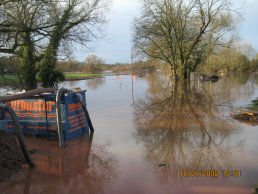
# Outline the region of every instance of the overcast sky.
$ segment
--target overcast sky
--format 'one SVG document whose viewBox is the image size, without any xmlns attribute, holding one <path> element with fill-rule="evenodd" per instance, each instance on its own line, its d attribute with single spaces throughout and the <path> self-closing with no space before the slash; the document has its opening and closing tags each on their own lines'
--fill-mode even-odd
<svg viewBox="0 0 258 194">
<path fill-rule="evenodd" d="M 107 64 L 110 64 L 118 62 L 123 63 L 130 63 L 130 55 L 132 44 L 132 24 L 135 17 L 139 16 L 140 12 L 140 0 L 113 0 L 113 4 L 111 10 L 109 14 L 109 20 L 104 28 L 106 35 L 105 40 L 96 41 L 92 44 L 93 50 L 90 52 L 85 49 L 78 49 L 74 54 L 75 59 L 83 62 L 87 55 L 94 54 L 104 59 Z M 258 51 L 258 0 L 234 0 L 238 3 L 245 1 L 244 6 L 244 16 L 245 18 L 238 30 L 240 39 L 250 44 Z"/>
</svg>

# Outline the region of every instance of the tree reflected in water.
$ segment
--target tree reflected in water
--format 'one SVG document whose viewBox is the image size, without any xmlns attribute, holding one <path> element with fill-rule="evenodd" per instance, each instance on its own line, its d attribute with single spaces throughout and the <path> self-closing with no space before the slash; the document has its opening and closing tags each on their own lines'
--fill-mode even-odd
<svg viewBox="0 0 258 194">
<path fill-rule="evenodd" d="M 95 77 L 91 79 L 88 79 L 86 83 L 86 84 L 89 89 L 96 89 L 104 85 L 106 81 L 106 78 L 102 77 Z"/>
<path fill-rule="evenodd" d="M 143 99 L 139 99 L 136 103 L 134 112 L 136 131 L 136 136 L 139 141 L 143 142 L 146 150 L 145 155 L 146 159 L 157 167 L 156 170 L 160 172 L 163 180 L 168 180 L 170 176 L 176 175 L 170 171 L 177 171 L 180 169 L 224 169 L 234 164 L 234 154 L 241 150 L 243 143 L 242 141 L 231 141 L 231 137 L 239 131 L 237 127 L 225 117 L 221 114 L 220 105 L 217 100 L 217 96 L 209 93 L 210 89 L 201 88 L 195 84 L 185 83 L 172 84 L 171 82 L 164 84 L 164 79 L 160 79 L 160 84 L 153 85 L 150 81 L 147 96 Z M 166 165 L 161 171 L 157 170 L 160 163 Z M 153 86 L 158 88 L 150 88 Z M 146 77 L 147 80 L 151 78 Z"/>
</svg>

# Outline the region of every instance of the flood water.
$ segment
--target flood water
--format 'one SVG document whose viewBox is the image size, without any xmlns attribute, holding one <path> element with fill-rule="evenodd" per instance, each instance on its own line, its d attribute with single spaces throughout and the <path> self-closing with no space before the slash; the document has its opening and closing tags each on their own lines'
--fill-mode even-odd
<svg viewBox="0 0 258 194">
<path fill-rule="evenodd" d="M 203 194 L 243 194 L 252 193 L 252 187 L 258 183 L 258 126 L 254 126 L 250 123 L 242 123 L 231 118 L 230 114 L 234 111 L 249 104 L 258 97 L 258 76 L 253 74 L 224 77 L 217 82 L 200 82 L 196 80 L 188 84 L 173 85 L 167 77 L 158 73 L 154 74 L 147 74 L 141 77 L 128 75 L 118 76 L 112 76 L 72 82 L 65 82 L 61 85 L 67 88 L 79 87 L 87 90 L 87 105 L 95 130 L 93 136 L 87 136 L 66 143 L 66 147 L 62 149 L 58 147 L 58 141 L 26 137 L 29 149 L 33 151 L 32 156 L 37 166 L 32 170 L 25 166 L 8 181 L 0 184 L 0 194 L 22 193 L 27 194 L 59 193 L 68 194 L 86 193 L 93 194 L 135 194 Z M 189 174 L 190 170 L 194 170 L 195 174 Z"/>
</svg>

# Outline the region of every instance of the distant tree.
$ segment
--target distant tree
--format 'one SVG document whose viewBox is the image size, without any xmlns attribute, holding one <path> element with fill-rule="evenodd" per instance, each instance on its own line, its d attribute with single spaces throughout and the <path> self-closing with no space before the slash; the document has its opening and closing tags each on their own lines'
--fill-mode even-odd
<svg viewBox="0 0 258 194">
<path fill-rule="evenodd" d="M 101 58 L 93 54 L 91 55 L 89 55 L 85 60 L 85 66 L 84 64 L 85 68 L 84 67 L 85 71 L 92 72 L 99 72 L 103 70 L 103 66 L 105 63 L 105 61 Z"/>
<path fill-rule="evenodd" d="M 242 72 L 248 72 L 250 68 L 250 64 L 249 60 L 247 56 L 243 54 L 240 54 L 237 59 L 238 59 L 238 61 L 236 65 L 236 67 L 237 71 Z"/>
<path fill-rule="evenodd" d="M 179 76 L 185 79 L 189 79 L 191 71 L 195 71 L 198 66 L 213 52 L 215 47 L 219 45 L 227 45 L 231 40 L 226 39 L 226 38 L 230 31 L 234 30 L 238 15 L 240 13 L 233 9 L 231 0 L 142 0 L 143 8 L 141 16 L 134 21 L 134 34 L 133 39 L 135 50 L 139 53 L 149 57 L 163 61 L 169 64 L 176 80 L 177 80 Z"/>
<path fill-rule="evenodd" d="M 249 44 L 244 42 L 245 43 L 241 43 L 236 45 L 235 46 L 239 52 L 248 57 L 248 59 L 255 59 L 256 57 L 256 49 L 252 47 L 253 46 Z"/>
<path fill-rule="evenodd" d="M 256 58 L 252 60 L 251 59 L 250 65 L 251 63 L 252 72 L 257 72 L 258 70 L 258 54 L 256 54 Z"/>
<path fill-rule="evenodd" d="M 205 71 L 214 73 L 218 73 L 220 71 L 226 71 L 229 73 L 233 71 L 236 71 L 236 65 L 238 62 L 238 60 L 237 59 L 240 54 L 236 49 L 230 48 L 224 48 L 219 50 L 215 53 L 210 55 L 204 63 L 199 66 L 199 71 Z"/>
<path fill-rule="evenodd" d="M 231 48 L 225 48 L 220 50 L 215 54 L 210 55 L 206 61 L 201 65 L 199 71 L 206 71 L 210 72 L 217 73 L 220 71 L 225 71 L 225 69 L 228 73 L 231 72 L 251 72 L 255 71 L 256 67 L 255 63 L 255 59 L 251 60 L 249 60 L 248 56 L 247 56 L 241 52 L 240 51 L 238 47 L 235 47 Z"/>
<path fill-rule="evenodd" d="M 75 60 L 63 60 L 61 61 L 57 61 L 56 65 L 56 69 L 61 72 L 76 72 L 81 71 L 81 69 L 83 65 L 79 62 Z"/>
</svg>

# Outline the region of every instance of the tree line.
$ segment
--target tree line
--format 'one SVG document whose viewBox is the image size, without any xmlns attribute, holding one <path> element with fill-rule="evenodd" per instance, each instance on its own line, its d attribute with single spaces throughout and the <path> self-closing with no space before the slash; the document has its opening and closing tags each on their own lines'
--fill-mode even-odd
<svg viewBox="0 0 258 194">
<path fill-rule="evenodd" d="M 248 45 L 249 50 L 240 51 L 239 49 L 235 48 L 224 48 L 220 50 L 216 53 L 211 54 L 202 65 L 201 63 L 198 69 L 199 71 L 203 71 L 215 73 L 224 72 L 226 73 L 239 72 L 249 73 L 258 71 L 258 54 L 256 54 L 254 49 L 249 46 Z M 251 56 L 249 54 L 253 53 Z"/>
<path fill-rule="evenodd" d="M 155 60 L 137 61 L 132 63 L 124 63 L 106 64 L 102 58 L 92 54 L 87 57 L 84 62 L 80 62 L 76 60 L 72 59 L 64 60 L 58 60 L 56 63 L 56 70 L 62 73 L 83 73 L 90 74 L 113 73 L 134 73 L 151 72 L 159 69 L 163 71 L 170 71 L 170 68 L 159 60 Z M 220 50 L 216 53 L 211 54 L 207 59 L 207 60 L 200 64 L 196 70 L 203 73 L 209 73 L 216 74 L 224 72 L 226 73 L 243 72 L 249 73 L 258 71 L 258 55 L 253 47 L 247 44 L 239 45 L 232 48 L 224 48 Z M 19 59 L 14 57 L 0 57 L 0 75 L 4 77 L 5 75 L 10 74 L 19 74 Z M 241 50 L 238 48 L 241 47 Z"/>
<path fill-rule="evenodd" d="M 146 71 L 150 72 L 155 70 L 158 68 L 158 64 L 152 61 L 139 61 L 132 63 L 134 64 L 128 63 L 124 63 L 106 64 L 104 60 L 104 59 L 93 54 L 87 57 L 84 62 L 81 62 L 73 59 L 63 60 L 58 60 L 56 63 L 56 70 L 64 74 L 65 73 L 85 73 L 89 74 L 112 73 L 139 73 L 145 71 L 146 73 Z M 0 57 L 0 74 L 3 76 L 10 74 L 18 74 L 19 69 L 18 60 L 17 58 L 11 57 Z"/>
<path fill-rule="evenodd" d="M 211 71 L 216 73 L 222 70 L 230 72 L 238 71 L 245 72 L 257 71 L 257 57 L 250 57 L 250 51 L 245 53 L 235 48 L 236 39 L 234 35 L 237 25 L 242 19 L 242 9 L 234 8 L 233 0 L 143 0 L 141 15 L 135 19 L 133 26 L 133 42 L 132 55 L 141 56 L 143 60 L 130 64 L 124 64 L 106 65 L 102 59 L 92 55 L 83 63 L 71 60 L 60 60 L 62 55 L 66 55 L 71 49 L 73 45 L 89 46 L 89 42 L 103 37 L 102 25 L 106 22 L 106 14 L 109 10 L 110 0 L 1 0 L 0 5 L 0 70 L 2 75 L 7 70 L 11 72 L 16 71 L 23 88 L 32 89 L 37 87 L 40 80 L 43 87 L 52 87 L 60 81 L 64 80 L 64 72 L 100 72 L 105 70 L 120 71 L 127 71 L 137 69 L 169 68 L 176 80 L 182 79 L 189 80 L 191 71 Z"/>
<path fill-rule="evenodd" d="M 139 73 L 148 71 L 149 72 L 153 71 L 157 69 L 157 64 L 152 61 L 148 60 L 149 61 L 139 61 L 131 63 L 122 63 L 106 64 L 104 60 L 100 57 L 97 56 L 93 54 L 94 55 L 89 55 L 85 60 L 84 62 L 81 62 L 74 60 L 58 61 L 56 66 L 57 68 L 60 72 L 81 73 Z"/>
</svg>

